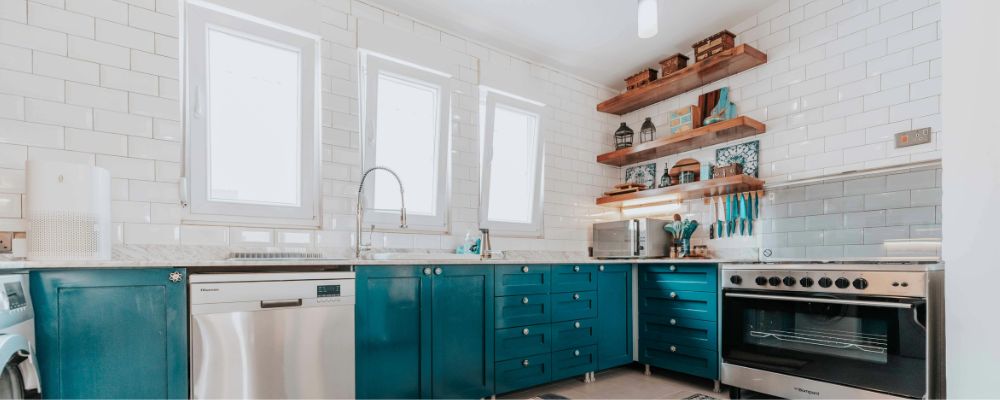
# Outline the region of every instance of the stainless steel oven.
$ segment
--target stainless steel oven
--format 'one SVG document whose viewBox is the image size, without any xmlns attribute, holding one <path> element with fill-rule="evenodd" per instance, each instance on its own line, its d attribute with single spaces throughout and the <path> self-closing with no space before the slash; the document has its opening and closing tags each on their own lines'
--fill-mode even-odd
<svg viewBox="0 0 1000 400">
<path fill-rule="evenodd" d="M 943 396 L 943 339 L 943 305 L 941 296 L 943 272 L 937 265 L 915 264 L 840 264 L 762 265 L 723 265 L 721 352 L 721 381 L 736 388 L 733 393 L 737 399 L 743 389 L 789 398 L 937 398 Z"/>
</svg>

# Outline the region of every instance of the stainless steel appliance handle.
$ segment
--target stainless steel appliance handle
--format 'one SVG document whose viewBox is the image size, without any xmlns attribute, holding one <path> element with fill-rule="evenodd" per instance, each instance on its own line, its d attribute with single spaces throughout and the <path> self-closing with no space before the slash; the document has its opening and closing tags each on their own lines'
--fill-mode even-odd
<svg viewBox="0 0 1000 400">
<path fill-rule="evenodd" d="M 260 302 L 260 307 L 265 309 L 268 308 L 295 307 L 302 306 L 302 299 L 296 299 L 294 300 L 261 301 Z"/>
<path fill-rule="evenodd" d="M 638 219 L 633 219 L 631 226 L 632 234 L 630 235 L 631 245 L 630 247 L 635 257 L 641 255 L 640 248 L 641 243 L 639 238 L 640 234 L 640 223 Z"/>
<path fill-rule="evenodd" d="M 877 301 L 854 300 L 832 299 L 826 298 L 806 297 L 771 295 L 766 295 L 739 293 L 725 293 L 726 297 L 757 299 L 770 300 L 820 303 L 865 306 L 888 308 L 910 309 L 914 305 L 906 303 L 885 302 Z"/>
</svg>

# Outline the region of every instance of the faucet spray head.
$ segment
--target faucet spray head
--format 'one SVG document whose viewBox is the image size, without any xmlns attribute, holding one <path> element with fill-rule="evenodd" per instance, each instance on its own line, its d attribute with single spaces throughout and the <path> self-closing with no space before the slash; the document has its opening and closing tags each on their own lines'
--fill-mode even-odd
<svg viewBox="0 0 1000 400">
<path fill-rule="evenodd" d="M 400 209 L 400 228 L 405 229 L 408 227 L 407 224 L 407 218 L 406 211 L 405 207 Z"/>
</svg>

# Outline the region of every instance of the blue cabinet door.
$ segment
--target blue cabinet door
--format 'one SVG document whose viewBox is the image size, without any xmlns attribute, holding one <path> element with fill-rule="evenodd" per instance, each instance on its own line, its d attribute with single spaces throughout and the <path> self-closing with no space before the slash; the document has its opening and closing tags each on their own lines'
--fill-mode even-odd
<svg viewBox="0 0 1000 400">
<path fill-rule="evenodd" d="M 639 270 L 639 286 L 645 289 L 654 289 L 680 291 L 693 291 L 716 292 L 718 289 L 716 264 L 653 264 L 651 265 L 640 265 Z"/>
<path fill-rule="evenodd" d="M 532 295 L 503 296 L 495 298 L 495 315 L 497 328 L 504 328 L 551 323 L 551 318 L 550 299 L 548 294 L 536 294 Z"/>
<path fill-rule="evenodd" d="M 180 269 L 117 269 L 115 270 L 35 271 L 30 273 L 31 295 L 34 301 L 37 349 L 43 395 L 47 398 L 188 398 L 188 367 L 186 270 Z M 177 272 L 181 279 L 177 282 L 170 281 L 170 274 Z"/>
<path fill-rule="evenodd" d="M 446 265 L 435 268 L 432 283 L 432 342 L 432 398 L 484 398 L 493 394 L 494 386 L 494 311 L 493 307 L 494 295 L 493 266 L 467 265 Z"/>
<path fill-rule="evenodd" d="M 417 266 L 366 266 L 357 268 L 356 283 L 356 364 L 357 368 L 356 389 L 357 398 L 431 398 L 431 291 L 432 268 Z"/>
<path fill-rule="evenodd" d="M 551 293 L 592 291 L 597 289 L 597 266 L 584 264 L 582 265 L 555 265 L 551 267 Z"/>
<path fill-rule="evenodd" d="M 535 294 L 544 294 L 549 293 L 550 287 L 550 265 L 497 265 L 495 268 L 495 292 L 497 296 L 501 296 Z"/>
<path fill-rule="evenodd" d="M 597 353 L 598 369 L 601 370 L 631 363 L 633 359 L 632 328 L 632 266 L 628 264 L 599 265 L 598 280 L 598 322 L 597 326 L 598 348 Z"/>
</svg>

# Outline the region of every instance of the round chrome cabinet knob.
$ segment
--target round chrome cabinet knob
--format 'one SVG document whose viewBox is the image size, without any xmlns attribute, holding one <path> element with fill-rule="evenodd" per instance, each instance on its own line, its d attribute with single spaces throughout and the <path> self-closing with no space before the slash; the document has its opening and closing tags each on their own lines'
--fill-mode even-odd
<svg viewBox="0 0 1000 400">
<path fill-rule="evenodd" d="M 738 275 L 732 275 L 730 278 L 730 282 L 735 285 L 740 285 L 742 282 L 742 278 Z"/>
<path fill-rule="evenodd" d="M 868 281 L 866 279 L 862 278 L 858 278 L 853 281 L 853 286 L 855 289 L 862 290 L 866 289 L 869 285 Z"/>
<path fill-rule="evenodd" d="M 830 278 L 826 277 L 821 277 L 818 282 L 819 286 L 823 288 L 827 288 L 831 286 L 833 282 Z"/>
<path fill-rule="evenodd" d="M 844 289 L 850 286 L 850 281 L 846 278 L 841 277 L 836 280 L 835 283 L 836 286 L 841 289 Z"/>
<path fill-rule="evenodd" d="M 799 284 L 803 287 L 810 287 L 814 284 L 814 280 L 812 278 L 808 277 L 804 277 L 799 280 Z"/>
</svg>

